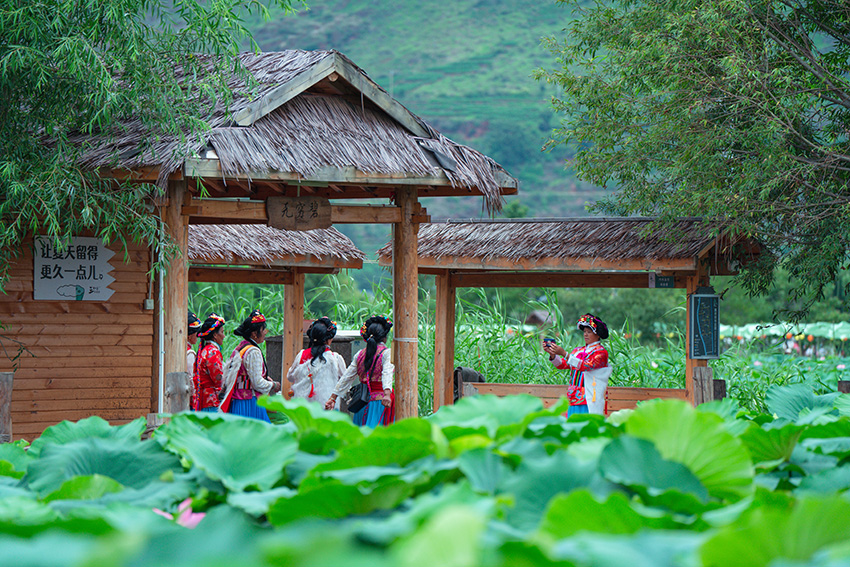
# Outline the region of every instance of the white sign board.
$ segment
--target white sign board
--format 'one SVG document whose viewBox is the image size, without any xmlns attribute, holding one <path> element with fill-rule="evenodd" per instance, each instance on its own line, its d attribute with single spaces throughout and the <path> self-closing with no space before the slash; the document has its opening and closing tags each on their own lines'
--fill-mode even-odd
<svg viewBox="0 0 850 567">
<path fill-rule="evenodd" d="M 109 274 L 113 268 L 109 261 L 115 253 L 108 249 L 101 239 L 88 237 L 73 237 L 67 248 L 61 249 L 57 248 L 52 240 L 44 237 L 36 236 L 34 252 L 34 300 L 61 300 L 108 301 L 115 291 L 107 287 L 116 280 Z"/>
</svg>

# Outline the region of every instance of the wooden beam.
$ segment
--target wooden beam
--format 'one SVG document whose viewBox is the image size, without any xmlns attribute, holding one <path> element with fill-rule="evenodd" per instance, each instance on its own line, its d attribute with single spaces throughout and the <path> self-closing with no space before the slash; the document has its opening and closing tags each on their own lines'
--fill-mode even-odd
<svg viewBox="0 0 850 567">
<path fill-rule="evenodd" d="M 290 366 L 297 355 L 302 349 L 303 341 L 303 333 L 305 276 L 297 269 L 293 269 L 293 282 L 284 286 L 284 308 L 283 353 L 281 364 L 281 376 L 285 377 Z"/>
<path fill-rule="evenodd" d="M 688 402 L 695 405 L 697 397 L 695 390 L 695 385 L 694 378 L 697 368 L 703 367 L 707 367 L 707 360 L 703 359 L 691 359 L 691 353 L 690 337 L 691 335 L 691 303 L 690 298 L 696 291 L 699 286 L 707 284 L 707 277 L 701 274 L 686 277 L 686 322 L 685 345 L 686 360 L 685 369 L 686 374 L 685 379 L 685 388 Z"/>
<path fill-rule="evenodd" d="M 223 268 L 201 267 L 189 267 L 189 281 L 200 282 L 240 283 L 288 285 L 293 283 L 293 275 L 290 271 L 250 268 Z"/>
<path fill-rule="evenodd" d="M 451 284 L 451 279 L 448 271 L 444 271 L 436 277 L 436 297 L 435 330 L 434 365 L 433 402 L 433 411 L 437 411 L 442 405 L 448 405 L 453 404 L 454 345 L 455 341 L 456 305 L 456 289 Z"/>
<path fill-rule="evenodd" d="M 445 269 L 461 271 L 528 271 L 532 270 L 560 272 L 591 271 L 599 272 L 610 271 L 616 272 L 633 271 L 671 271 L 679 273 L 690 272 L 694 274 L 697 270 L 697 261 L 693 258 L 666 258 L 654 259 L 650 258 L 619 260 L 594 259 L 581 257 L 547 258 L 536 260 L 523 260 L 517 261 L 501 258 L 486 260 L 479 258 L 455 257 L 441 258 L 425 257 L 419 259 L 420 269 Z M 390 257 L 381 255 L 378 263 L 387 267 L 390 263 Z"/>
<path fill-rule="evenodd" d="M 396 419 L 418 416 L 418 250 L 418 225 L 412 222 L 417 202 L 416 190 L 411 188 L 399 187 L 396 194 L 396 202 L 402 210 L 402 221 L 393 225 L 393 245 L 394 249 L 393 280 L 394 340 L 392 345 L 396 362 L 395 369 L 395 411 Z"/>
<path fill-rule="evenodd" d="M 333 73 L 336 66 L 336 53 L 328 56 L 296 75 L 280 86 L 238 112 L 234 116 L 234 121 L 241 126 L 249 126 L 261 118 L 303 92 L 308 88 Z"/>
<path fill-rule="evenodd" d="M 363 172 L 353 167 L 336 167 L 328 166 L 320 168 L 308 179 L 295 172 L 283 172 L 255 171 L 224 174 L 221 170 L 219 159 L 190 158 L 185 161 L 184 170 L 187 178 L 251 179 L 284 182 L 293 184 L 308 185 L 316 184 L 320 186 L 339 185 L 359 185 L 363 186 L 378 185 L 431 186 L 441 186 L 454 187 L 445 173 L 433 176 L 423 176 L 412 173 L 395 173 L 387 174 Z"/>
<path fill-rule="evenodd" d="M 489 272 L 452 272 L 452 281 L 454 286 L 460 287 L 553 288 L 629 288 L 648 289 L 649 272 L 610 273 L 588 272 L 512 272 L 508 273 L 496 271 Z M 685 278 L 680 276 L 675 278 L 675 288 L 685 288 Z M 424 269 L 420 268 L 420 274 Z"/>
<path fill-rule="evenodd" d="M 183 201 L 187 193 L 187 185 L 185 180 L 169 181 L 167 190 L 168 196 L 168 204 L 162 212 L 165 229 L 177 246 L 178 251 L 167 266 L 164 278 L 165 287 L 164 314 L 164 327 L 161 331 L 164 335 L 164 374 L 186 371 L 186 345 L 188 297 L 188 264 L 187 259 L 188 237 L 188 218 L 182 214 Z"/>
<path fill-rule="evenodd" d="M 189 215 L 192 221 L 210 219 L 235 224 L 239 223 L 256 224 L 264 224 L 268 222 L 268 216 L 265 202 L 257 201 L 238 201 L 203 199 L 192 200 L 190 205 L 183 207 L 183 214 Z M 401 209 L 396 206 L 372 205 L 331 205 L 331 223 L 336 224 L 344 224 L 361 223 L 365 224 L 382 223 L 398 223 L 401 219 Z"/>
<path fill-rule="evenodd" d="M 430 138 L 432 133 L 422 125 L 417 118 L 370 79 L 360 70 L 355 67 L 348 59 L 336 53 L 335 69 L 339 76 L 353 86 L 365 96 L 417 137 Z"/>
</svg>

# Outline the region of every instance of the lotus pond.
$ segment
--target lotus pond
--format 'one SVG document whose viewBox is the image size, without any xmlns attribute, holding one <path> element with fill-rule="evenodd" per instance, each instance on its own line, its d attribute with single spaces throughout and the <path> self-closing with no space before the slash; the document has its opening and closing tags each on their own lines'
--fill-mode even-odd
<svg viewBox="0 0 850 567">
<path fill-rule="evenodd" d="M 608 417 L 588 415 L 563 418 L 564 406 L 544 410 L 535 397 L 471 397 L 426 418 L 409 419 L 375 430 L 356 428 L 346 416 L 299 401 L 263 400 L 264 405 L 289 417 L 286 425 L 273 425 L 228 415 L 180 413 L 143 441 L 144 421 L 114 427 L 99 418 L 56 424 L 28 447 L 23 443 L 0 445 L 0 564 L 17 566 L 269 566 L 273 565 L 456 566 L 547 566 L 848 565 L 850 559 L 850 395 L 816 395 L 805 385 L 770 388 L 765 395 L 768 414 L 747 414 L 730 399 L 693 408 L 677 401 L 652 401 Z"/>
</svg>

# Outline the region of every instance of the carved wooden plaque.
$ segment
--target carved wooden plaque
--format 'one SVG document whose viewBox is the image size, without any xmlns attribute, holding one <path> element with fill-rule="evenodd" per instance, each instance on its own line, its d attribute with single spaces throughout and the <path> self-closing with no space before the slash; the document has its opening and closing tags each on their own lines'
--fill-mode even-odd
<svg viewBox="0 0 850 567">
<path fill-rule="evenodd" d="M 267 204 L 268 225 L 280 229 L 301 231 L 322 228 L 328 228 L 332 226 L 331 215 L 331 206 L 328 198 L 313 196 L 304 196 L 302 197 L 268 197 Z"/>
</svg>

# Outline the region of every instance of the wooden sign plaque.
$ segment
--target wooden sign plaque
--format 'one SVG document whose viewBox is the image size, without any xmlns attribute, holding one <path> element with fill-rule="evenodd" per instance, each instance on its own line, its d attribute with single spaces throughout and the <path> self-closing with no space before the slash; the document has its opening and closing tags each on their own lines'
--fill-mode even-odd
<svg viewBox="0 0 850 567">
<path fill-rule="evenodd" d="M 268 225 L 279 229 L 303 231 L 322 228 L 328 228 L 332 226 L 331 215 L 331 207 L 328 198 L 313 196 L 305 196 L 303 197 L 268 197 L 267 204 Z"/>
</svg>

